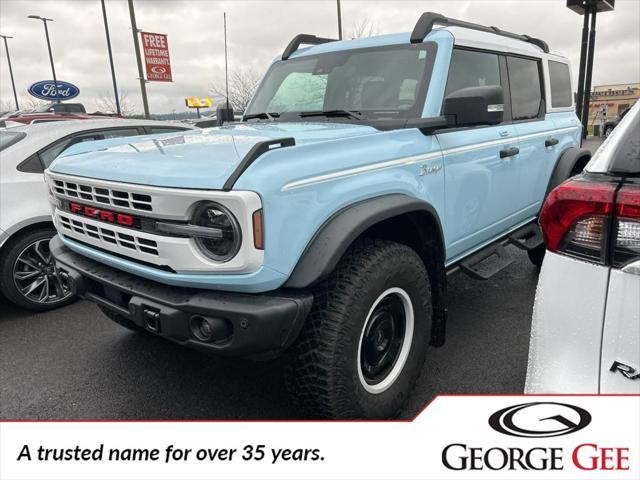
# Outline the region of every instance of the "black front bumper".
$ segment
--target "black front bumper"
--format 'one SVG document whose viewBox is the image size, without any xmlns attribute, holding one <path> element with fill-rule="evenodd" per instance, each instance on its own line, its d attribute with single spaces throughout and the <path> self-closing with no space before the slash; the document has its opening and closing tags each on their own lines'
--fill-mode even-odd
<svg viewBox="0 0 640 480">
<path fill-rule="evenodd" d="M 74 293 L 128 319 L 141 328 L 186 346 L 226 355 L 259 358 L 267 358 L 275 356 L 291 345 L 296 338 L 311 308 L 313 297 L 310 293 L 280 290 L 263 294 L 245 294 L 175 287 L 144 279 L 97 262 L 76 253 L 65 246 L 59 237 L 55 235 L 49 245 L 60 273 L 67 275 Z M 192 331 L 192 325 L 203 317 L 223 325 L 223 338 L 208 342 L 200 341 Z"/>
</svg>

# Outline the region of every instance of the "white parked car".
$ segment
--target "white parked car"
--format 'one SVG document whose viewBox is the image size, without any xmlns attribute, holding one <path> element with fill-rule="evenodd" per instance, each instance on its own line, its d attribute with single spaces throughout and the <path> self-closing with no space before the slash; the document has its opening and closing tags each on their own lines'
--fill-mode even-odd
<svg viewBox="0 0 640 480">
<path fill-rule="evenodd" d="M 55 273 L 48 247 L 49 240 L 55 233 L 51 219 L 51 215 L 43 172 L 60 153 L 69 147 L 80 142 L 141 135 L 167 133 L 191 129 L 186 125 L 143 120 L 98 119 L 89 121 L 69 121 L 0 129 L 0 291 L 9 300 L 19 306 L 36 310 L 46 310 L 70 302 L 71 296 L 69 288 Z"/>
<path fill-rule="evenodd" d="M 543 207 L 540 218 L 547 249 L 539 279 L 534 309 L 527 376 L 525 391 L 531 393 L 640 393 L 640 102 L 637 102 L 596 153 L 582 174 L 560 185 L 550 194 Z"/>
</svg>

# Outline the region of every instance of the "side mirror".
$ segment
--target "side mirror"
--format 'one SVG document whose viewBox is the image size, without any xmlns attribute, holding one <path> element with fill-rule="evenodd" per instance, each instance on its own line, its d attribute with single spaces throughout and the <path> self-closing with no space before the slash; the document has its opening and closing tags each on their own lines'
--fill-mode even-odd
<svg viewBox="0 0 640 480">
<path fill-rule="evenodd" d="M 503 122 L 504 100 L 503 90 L 501 86 L 481 86 L 464 88 L 453 92 L 444 99 L 443 114 L 448 117 L 454 117 L 456 126 L 493 125 Z"/>
</svg>

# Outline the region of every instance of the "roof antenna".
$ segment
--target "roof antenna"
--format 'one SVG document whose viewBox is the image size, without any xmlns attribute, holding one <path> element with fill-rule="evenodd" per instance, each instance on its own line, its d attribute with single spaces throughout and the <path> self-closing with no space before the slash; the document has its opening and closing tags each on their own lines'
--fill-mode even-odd
<svg viewBox="0 0 640 480">
<path fill-rule="evenodd" d="M 229 101 L 228 82 L 227 49 L 227 39 L 226 16 L 226 12 L 223 12 L 224 26 L 224 40 L 225 62 L 225 75 L 226 97 L 226 108 L 229 109 Z"/>
</svg>

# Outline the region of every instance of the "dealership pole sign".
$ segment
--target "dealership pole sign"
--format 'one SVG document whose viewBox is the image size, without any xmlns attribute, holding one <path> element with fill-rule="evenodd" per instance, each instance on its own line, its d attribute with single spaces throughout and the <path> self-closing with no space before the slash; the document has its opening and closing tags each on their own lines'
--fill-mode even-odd
<svg viewBox="0 0 640 480">
<path fill-rule="evenodd" d="M 149 81 L 172 82 L 172 77 L 170 59 L 168 47 L 167 35 L 163 34 L 145 32 L 141 32 L 142 43 L 144 52 L 147 80 Z"/>
<path fill-rule="evenodd" d="M 68 82 L 57 80 L 57 89 L 53 80 L 46 80 L 33 83 L 28 89 L 29 94 L 39 99 L 52 101 L 73 99 L 79 95 L 80 91 L 78 87 Z"/>
</svg>

